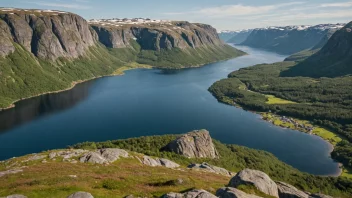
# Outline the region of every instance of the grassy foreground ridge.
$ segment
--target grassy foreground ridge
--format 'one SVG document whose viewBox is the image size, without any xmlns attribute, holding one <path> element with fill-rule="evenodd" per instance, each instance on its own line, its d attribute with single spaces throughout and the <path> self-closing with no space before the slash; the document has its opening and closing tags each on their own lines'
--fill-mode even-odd
<svg viewBox="0 0 352 198">
<path fill-rule="evenodd" d="M 190 163 L 200 163 L 204 162 L 225 168 L 236 173 L 245 168 L 260 170 L 266 173 L 274 180 L 287 182 L 302 190 L 310 192 L 318 192 L 339 197 L 350 197 L 352 193 L 352 182 L 346 178 L 321 177 L 303 173 L 292 167 L 280 161 L 273 155 L 267 152 L 234 145 L 227 145 L 214 140 L 213 142 L 220 155 L 220 159 L 190 159 L 177 154 L 159 150 L 179 135 L 164 135 L 162 136 L 151 136 L 95 143 L 96 142 L 87 142 L 75 145 L 70 148 L 94 150 L 98 148 L 119 148 L 127 150 L 133 156 L 139 156 L 146 155 L 167 158 L 181 165 L 181 170 L 144 166 L 135 158 L 123 158 L 109 165 L 103 165 L 80 163 L 73 163 L 58 158 L 54 160 L 47 158 L 31 161 L 25 160 L 34 155 L 16 158 L 0 163 L 0 172 L 8 167 L 25 166 L 23 173 L 11 174 L 5 176 L 0 179 L 0 196 L 16 193 L 24 194 L 30 197 L 64 197 L 73 192 L 80 191 L 86 191 L 92 193 L 96 197 L 122 197 L 130 194 L 147 197 L 160 196 L 171 191 L 180 192 L 195 188 L 204 189 L 212 193 L 217 189 L 228 184 L 229 177 L 205 172 L 194 171 L 186 168 Z M 253 189 L 243 187 L 241 190 L 253 194 Z M 182 184 L 173 184 L 179 177 L 183 180 Z M 39 154 L 47 154 L 51 151 Z"/>
</svg>

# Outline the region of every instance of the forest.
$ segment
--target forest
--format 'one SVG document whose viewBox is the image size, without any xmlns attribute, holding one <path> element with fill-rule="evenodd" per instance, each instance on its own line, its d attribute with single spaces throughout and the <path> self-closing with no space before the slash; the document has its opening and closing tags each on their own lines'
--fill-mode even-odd
<svg viewBox="0 0 352 198">
<path fill-rule="evenodd" d="M 270 64 L 263 64 L 238 70 L 229 74 L 228 78 L 217 82 L 212 85 L 209 90 L 219 101 L 233 105 L 238 105 L 250 110 L 262 112 L 271 112 L 277 114 L 311 121 L 334 132 L 346 140 L 337 144 L 332 154 L 333 158 L 343 163 L 345 167 L 352 168 L 352 76 L 346 76 L 331 78 L 288 77 L 280 77 L 280 73 L 289 69 L 295 65 L 295 62 L 287 62 L 289 61 Z M 276 103 L 268 103 L 268 99 L 267 95 L 272 95 L 278 98 L 287 100 L 293 102 L 288 104 Z"/>
</svg>

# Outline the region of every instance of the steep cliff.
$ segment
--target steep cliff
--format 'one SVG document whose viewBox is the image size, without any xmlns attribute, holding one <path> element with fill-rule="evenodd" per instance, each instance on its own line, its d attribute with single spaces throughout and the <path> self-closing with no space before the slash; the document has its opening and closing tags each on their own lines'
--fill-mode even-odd
<svg viewBox="0 0 352 198">
<path fill-rule="evenodd" d="M 197 66 L 242 55 L 244 53 L 221 42 L 214 28 L 208 25 L 200 24 L 193 24 L 186 22 L 168 22 L 156 21 L 142 24 L 132 23 L 112 24 L 102 21 L 90 24 L 83 18 L 75 14 L 66 12 L 50 10 L 29 10 L 6 8 L 0 8 L 0 109 L 7 107 L 15 101 L 44 93 L 67 89 L 79 82 L 106 75 L 110 75 L 123 66 L 130 65 L 136 66 L 136 62 L 164 68 L 180 68 Z"/>
<path fill-rule="evenodd" d="M 274 27 L 262 28 L 253 30 L 246 40 L 241 44 L 253 47 L 260 48 L 272 51 L 283 54 L 293 54 L 301 51 L 308 50 L 318 45 L 329 32 L 343 27 L 343 24 L 321 24 L 323 25 L 309 26 L 294 26 L 278 27 Z"/>
<path fill-rule="evenodd" d="M 298 76 L 321 77 L 334 77 L 352 74 L 352 22 L 351 22 L 334 34 L 332 36 L 321 50 L 299 64 L 286 71 L 282 72 L 281 76 Z"/>
<path fill-rule="evenodd" d="M 0 53 L 4 57 L 15 50 L 14 43 L 20 44 L 23 48 L 32 53 L 39 58 L 45 59 L 54 60 L 60 57 L 71 58 L 77 58 L 85 54 L 85 52 L 89 47 L 94 45 L 95 41 L 88 24 L 84 19 L 77 15 L 71 13 L 67 13 L 56 11 L 28 10 L 22 10 L 18 11 L 4 11 L 0 12 L 0 24 L 2 39 Z"/>
<path fill-rule="evenodd" d="M 156 23 L 148 23 L 148 22 L 136 24 L 124 24 L 113 22 L 116 20 L 103 20 L 105 21 L 89 22 L 98 35 L 99 41 L 108 47 L 115 48 L 119 48 L 128 47 L 130 44 L 130 40 L 133 39 L 140 45 L 142 50 L 152 50 L 159 51 L 165 49 L 169 50 L 175 48 L 184 49 L 191 48 L 204 47 L 209 45 L 224 46 L 224 43 L 219 38 L 215 29 L 209 25 L 201 24 L 194 24 L 182 21 L 180 22 L 169 21 Z"/>
</svg>

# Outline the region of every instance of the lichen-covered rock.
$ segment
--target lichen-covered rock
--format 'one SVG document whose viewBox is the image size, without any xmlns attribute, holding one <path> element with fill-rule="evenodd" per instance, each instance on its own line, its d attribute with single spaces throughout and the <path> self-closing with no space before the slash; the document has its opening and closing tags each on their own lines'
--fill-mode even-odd
<svg viewBox="0 0 352 198">
<path fill-rule="evenodd" d="M 101 155 L 99 152 L 90 152 L 85 154 L 80 158 L 80 162 L 85 163 L 101 164 L 108 163 L 108 161 L 102 156 Z"/>
<path fill-rule="evenodd" d="M 191 132 L 190 132 L 181 136 L 175 140 L 171 142 L 161 150 L 169 151 L 185 156 L 189 158 L 216 158 L 220 157 L 213 143 L 208 131 L 206 130 L 196 130 Z"/>
<path fill-rule="evenodd" d="M 187 167 L 189 168 L 197 170 L 203 170 L 201 171 L 211 172 L 219 174 L 226 176 L 231 177 L 235 176 L 236 174 L 229 171 L 223 168 L 215 166 L 209 164 L 204 162 L 205 163 L 199 164 L 191 164 Z"/>
<path fill-rule="evenodd" d="M 217 197 L 224 198 L 260 198 L 259 196 L 248 194 L 242 191 L 235 188 L 228 187 L 224 187 L 217 190 L 216 195 Z"/>
<path fill-rule="evenodd" d="M 169 168 L 176 168 L 180 166 L 180 165 L 170 160 L 162 158 L 161 159 L 157 158 L 154 159 L 154 158 L 147 156 L 143 156 L 142 160 L 141 161 L 143 164 L 154 167 L 159 166 L 163 166 Z"/>
<path fill-rule="evenodd" d="M 26 198 L 28 197 L 23 195 L 17 194 L 13 194 L 15 195 L 10 195 L 2 198 Z"/>
<path fill-rule="evenodd" d="M 110 148 L 106 148 L 108 149 L 101 149 L 100 152 L 103 158 L 104 158 L 109 162 L 113 162 L 119 159 L 121 158 L 119 157 L 123 157 L 125 158 L 129 156 L 128 152 L 122 149 Z"/>
<path fill-rule="evenodd" d="M 160 159 L 159 159 L 161 166 L 163 166 L 169 168 L 178 168 L 180 165 L 172 161 L 167 159 L 162 158 Z"/>
<path fill-rule="evenodd" d="M 65 161 L 65 159 L 69 159 L 75 157 L 81 156 L 83 153 L 87 153 L 88 152 L 87 150 L 79 149 L 72 149 L 70 150 L 64 150 L 58 151 L 54 151 L 50 153 L 49 152 L 49 157 L 50 159 L 54 159 L 56 157 L 62 157 Z"/>
<path fill-rule="evenodd" d="M 0 172 L 0 177 L 2 177 L 9 174 L 15 174 L 21 172 L 23 172 L 23 170 L 18 168 L 16 169 L 14 169 L 3 171 Z"/>
<path fill-rule="evenodd" d="M 75 193 L 74 193 L 68 196 L 67 198 L 94 198 L 90 193 L 86 192 L 77 192 Z"/>
<path fill-rule="evenodd" d="M 143 156 L 142 161 L 143 164 L 154 167 L 157 166 L 161 166 L 160 161 L 159 161 L 148 156 Z"/>
<path fill-rule="evenodd" d="M 307 198 L 309 197 L 308 194 L 305 193 L 299 190 L 293 186 L 285 183 L 283 182 L 276 182 L 278 188 L 279 196 L 281 198 Z"/>
<path fill-rule="evenodd" d="M 260 191 L 264 193 L 275 197 L 279 197 L 278 192 L 278 188 L 275 182 L 271 180 L 271 179 L 268 175 L 263 172 L 257 170 L 245 169 L 236 174 L 236 176 L 231 179 L 228 186 L 230 187 L 234 187 L 235 188 L 240 185 L 252 185 L 258 189 Z"/>
<path fill-rule="evenodd" d="M 204 190 L 199 190 L 195 189 L 197 190 L 193 190 L 183 193 L 184 194 L 178 193 L 171 193 L 173 192 L 163 195 L 162 198 L 217 198 L 216 196 Z"/>
</svg>

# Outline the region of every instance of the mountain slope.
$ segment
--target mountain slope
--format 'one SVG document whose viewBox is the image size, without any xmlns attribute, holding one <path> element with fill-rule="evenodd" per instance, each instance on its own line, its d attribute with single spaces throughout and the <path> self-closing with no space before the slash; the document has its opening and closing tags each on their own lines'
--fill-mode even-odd
<svg viewBox="0 0 352 198">
<path fill-rule="evenodd" d="M 246 45 L 251 47 L 260 48 L 276 52 L 282 54 L 293 54 L 301 51 L 310 49 L 318 44 L 325 36 L 331 30 L 340 28 L 343 26 L 340 24 L 335 25 L 331 24 L 321 24 L 323 25 L 309 26 L 296 26 L 278 27 L 274 27 L 262 28 L 253 30 L 246 40 L 240 44 Z"/>
<path fill-rule="evenodd" d="M 163 68 L 180 68 L 198 66 L 243 55 L 244 53 L 223 43 L 219 38 L 215 29 L 208 25 L 202 24 L 194 24 L 186 22 L 173 22 L 151 21 L 141 24 L 137 23 L 123 22 L 116 24 L 109 24 L 109 21 L 99 21 L 90 24 L 81 17 L 75 14 L 66 12 L 49 10 L 28 10 L 8 8 L 0 8 L 0 109 L 8 107 L 15 101 L 48 92 L 53 92 L 70 88 L 79 82 L 111 74 L 123 66 L 138 65 L 133 63 L 140 63 Z"/>
<path fill-rule="evenodd" d="M 282 72 L 281 76 L 298 76 L 321 77 L 334 77 L 352 74 L 352 21 L 340 30 L 335 33 L 329 40 L 325 46 L 318 52 L 299 64 L 286 71 Z"/>
<path fill-rule="evenodd" d="M 236 35 L 235 35 L 227 41 L 229 43 L 240 44 L 246 40 L 253 30 L 251 29 L 247 29 L 249 30 L 244 30 L 238 31 Z"/>
<path fill-rule="evenodd" d="M 227 43 L 230 43 L 239 44 L 245 41 L 252 31 L 252 29 L 245 29 L 247 30 L 229 31 L 230 30 L 221 31 L 218 33 L 221 40 L 222 40 Z"/>
<path fill-rule="evenodd" d="M 330 29 L 321 40 L 321 41 L 316 44 L 315 46 L 308 50 L 306 50 L 293 54 L 285 59 L 285 61 L 293 61 L 300 62 L 304 60 L 318 52 L 321 48 L 325 46 L 328 41 L 331 37 L 338 29 Z"/>
</svg>

